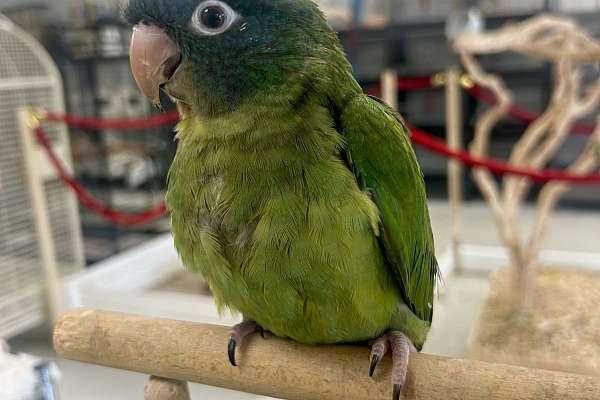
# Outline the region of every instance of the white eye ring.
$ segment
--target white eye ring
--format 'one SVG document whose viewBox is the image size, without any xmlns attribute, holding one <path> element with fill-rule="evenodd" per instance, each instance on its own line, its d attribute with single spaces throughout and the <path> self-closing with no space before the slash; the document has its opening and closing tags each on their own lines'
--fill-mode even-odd
<svg viewBox="0 0 600 400">
<path fill-rule="evenodd" d="M 192 17 L 191 24 L 192 28 L 199 34 L 211 36 L 221 34 L 231 27 L 235 21 L 239 18 L 238 14 L 227 4 L 225 2 L 218 0 L 206 0 L 199 4 Z"/>
</svg>

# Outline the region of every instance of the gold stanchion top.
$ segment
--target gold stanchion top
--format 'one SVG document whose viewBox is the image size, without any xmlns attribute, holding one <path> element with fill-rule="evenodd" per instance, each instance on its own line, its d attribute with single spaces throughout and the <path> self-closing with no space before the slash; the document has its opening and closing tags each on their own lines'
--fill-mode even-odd
<svg viewBox="0 0 600 400">
<path fill-rule="evenodd" d="M 28 108 L 27 111 L 27 126 L 31 129 L 36 129 L 40 127 L 42 121 L 46 119 L 48 114 L 46 110 L 39 108 Z"/>
</svg>

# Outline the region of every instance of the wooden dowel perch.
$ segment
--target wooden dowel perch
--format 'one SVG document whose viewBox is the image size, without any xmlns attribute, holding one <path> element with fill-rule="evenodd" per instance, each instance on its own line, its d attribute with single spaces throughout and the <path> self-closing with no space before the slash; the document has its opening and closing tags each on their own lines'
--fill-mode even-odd
<svg viewBox="0 0 600 400">
<path fill-rule="evenodd" d="M 332 346 L 312 347 L 270 337 L 262 339 L 259 334 L 245 342 L 239 355 L 239 367 L 235 368 L 228 363 L 226 352 L 229 328 L 176 321 L 155 319 L 96 311 L 73 311 L 63 317 L 56 327 L 54 338 L 56 351 L 65 358 L 139 372 L 185 382 L 193 382 L 292 400 L 391 400 L 390 367 L 389 356 L 382 364 L 372 379 L 368 377 L 368 347 L 350 346 Z M 600 379 L 594 377 L 433 356 L 415 353 L 411 359 L 407 384 L 403 391 L 403 399 L 450 400 L 498 399 L 509 400 L 559 399 L 590 400 L 600 398 Z"/>
</svg>

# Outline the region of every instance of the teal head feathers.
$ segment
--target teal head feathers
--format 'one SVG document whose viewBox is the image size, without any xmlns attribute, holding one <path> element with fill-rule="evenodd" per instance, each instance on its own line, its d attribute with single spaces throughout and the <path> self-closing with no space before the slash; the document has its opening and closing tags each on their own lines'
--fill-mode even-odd
<svg viewBox="0 0 600 400">
<path fill-rule="evenodd" d="M 207 0 L 203 1 L 193 0 L 174 1 L 168 0 L 130 0 L 125 10 L 125 18 L 136 27 L 132 45 L 132 65 L 135 76 L 145 94 L 157 103 L 160 87 L 172 97 L 191 108 L 195 113 L 210 116 L 218 115 L 232 111 L 246 100 L 260 93 L 283 90 L 287 82 L 310 72 L 318 65 L 346 72 L 350 69 L 342 53 L 336 36 L 315 4 L 310 0 Z M 327 80 L 335 74 L 324 72 L 315 78 Z"/>
</svg>

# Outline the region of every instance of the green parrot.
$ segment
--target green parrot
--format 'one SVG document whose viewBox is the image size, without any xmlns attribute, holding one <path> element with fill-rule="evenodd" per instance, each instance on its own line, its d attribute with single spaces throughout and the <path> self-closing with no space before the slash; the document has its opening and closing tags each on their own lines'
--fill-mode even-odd
<svg viewBox="0 0 600 400">
<path fill-rule="evenodd" d="M 351 67 L 336 36 L 316 4 L 308 0 L 130 0 L 124 9 L 126 18 L 133 26 L 131 53 L 132 72 L 142 92 L 158 105 L 161 89 L 177 103 L 182 118 L 177 127 L 178 150 L 169 173 L 167 197 L 176 247 L 186 267 L 203 275 L 211 287 L 217 307 L 241 313 L 245 321 L 232 329 L 227 353 L 234 366 L 236 349 L 246 336 L 262 330 L 309 345 L 366 342 L 372 344 L 370 375 L 388 350 L 393 355 L 393 397 L 398 400 L 406 377 L 409 353 L 422 347 L 431 324 L 435 284 L 438 274 L 423 177 L 402 118 L 380 100 L 365 95 L 353 77 Z"/>
</svg>

